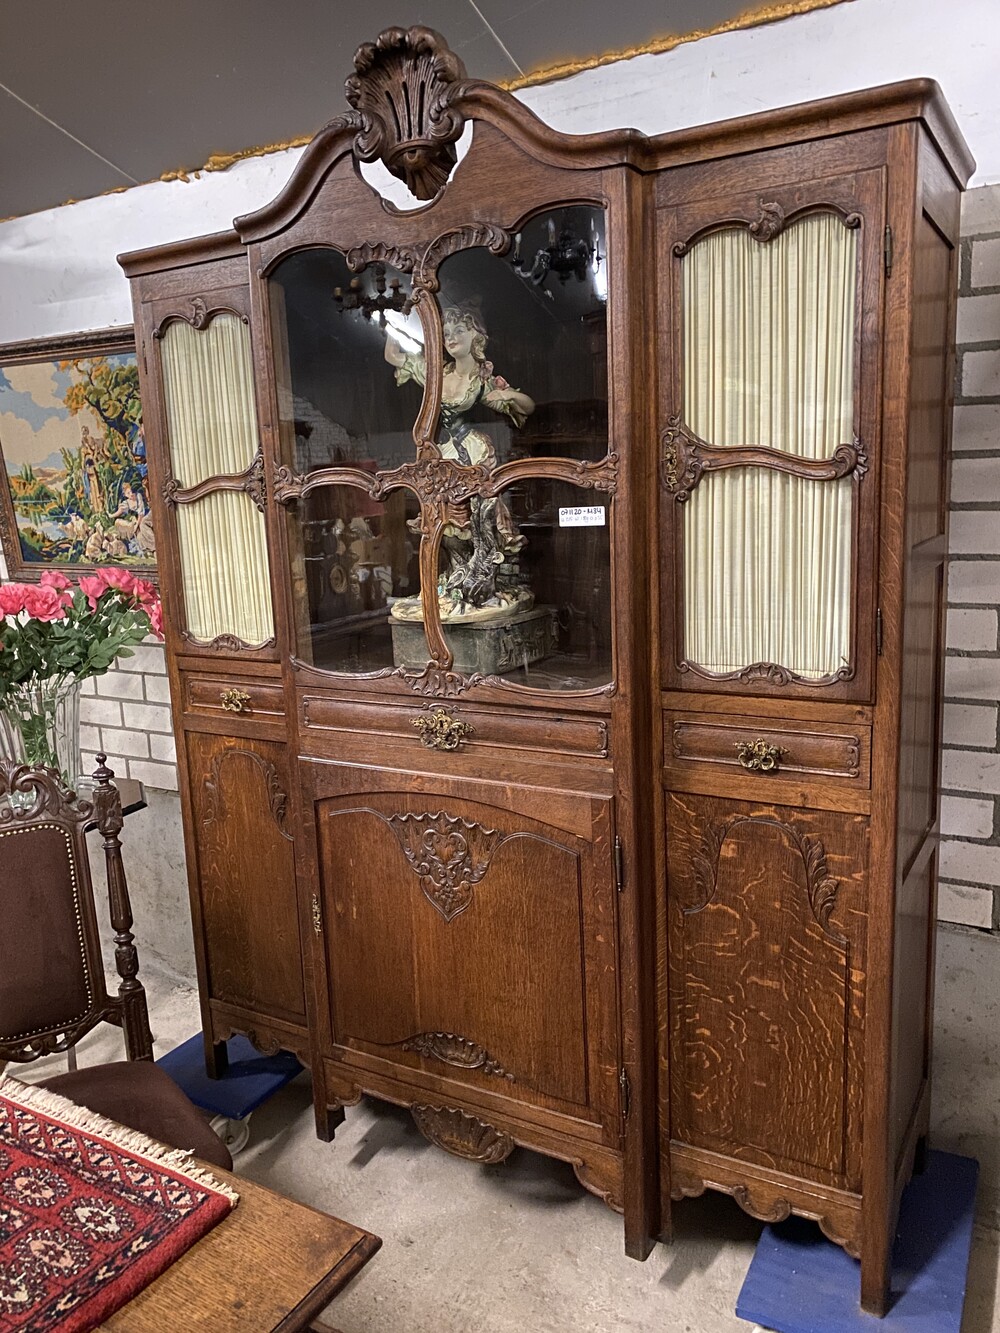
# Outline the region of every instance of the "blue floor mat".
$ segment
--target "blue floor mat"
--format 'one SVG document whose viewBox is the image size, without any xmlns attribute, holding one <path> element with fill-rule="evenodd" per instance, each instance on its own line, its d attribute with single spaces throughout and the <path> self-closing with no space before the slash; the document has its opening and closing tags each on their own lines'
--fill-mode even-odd
<svg viewBox="0 0 1000 1333">
<path fill-rule="evenodd" d="M 883 1320 L 860 1311 L 860 1265 L 836 1245 L 824 1238 L 815 1224 L 796 1218 L 764 1229 L 736 1305 L 737 1316 L 780 1333 L 960 1333 L 971 1241 L 978 1163 L 973 1159 L 931 1150 L 924 1173 L 914 1176 L 904 1192 L 894 1250 L 891 1307 Z"/>
<path fill-rule="evenodd" d="M 203 1035 L 198 1033 L 157 1060 L 157 1064 L 167 1072 L 197 1106 L 213 1114 L 223 1115 L 231 1119 L 243 1119 L 301 1072 L 302 1066 L 295 1056 L 286 1051 L 272 1056 L 264 1056 L 242 1035 L 231 1037 L 227 1043 L 229 1065 L 227 1073 L 220 1079 L 211 1079 L 205 1072 Z"/>
</svg>

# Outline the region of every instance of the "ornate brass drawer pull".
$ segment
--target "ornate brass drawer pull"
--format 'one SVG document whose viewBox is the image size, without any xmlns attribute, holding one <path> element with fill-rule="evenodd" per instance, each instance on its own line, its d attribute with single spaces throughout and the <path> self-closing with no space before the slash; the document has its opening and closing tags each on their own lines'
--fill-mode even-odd
<svg viewBox="0 0 1000 1333">
<path fill-rule="evenodd" d="M 428 714 L 412 719 L 412 725 L 419 731 L 421 742 L 429 748 L 448 751 L 457 750 L 465 738 L 474 733 L 474 727 L 470 724 L 456 720 L 442 708 L 436 707 Z"/>
<path fill-rule="evenodd" d="M 245 691 L 235 688 L 221 690 L 220 697 L 223 710 L 237 713 L 250 711 L 249 706 L 251 698 L 250 694 Z"/>
<path fill-rule="evenodd" d="M 779 768 L 781 756 L 785 753 L 780 747 L 769 745 L 765 739 L 759 738 L 752 742 L 746 741 L 736 743 L 738 762 L 747 770 L 762 772 L 776 772 Z"/>
</svg>

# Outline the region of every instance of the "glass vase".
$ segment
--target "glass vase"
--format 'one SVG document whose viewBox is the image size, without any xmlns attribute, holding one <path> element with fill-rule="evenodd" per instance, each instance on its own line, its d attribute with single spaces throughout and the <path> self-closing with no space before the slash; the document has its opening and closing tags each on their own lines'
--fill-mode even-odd
<svg viewBox="0 0 1000 1333">
<path fill-rule="evenodd" d="M 9 687 L 0 706 L 0 754 L 17 762 L 56 769 L 70 788 L 77 789 L 81 775 L 79 716 L 80 681 L 74 676 L 55 676 L 47 678 L 27 680 Z"/>
</svg>

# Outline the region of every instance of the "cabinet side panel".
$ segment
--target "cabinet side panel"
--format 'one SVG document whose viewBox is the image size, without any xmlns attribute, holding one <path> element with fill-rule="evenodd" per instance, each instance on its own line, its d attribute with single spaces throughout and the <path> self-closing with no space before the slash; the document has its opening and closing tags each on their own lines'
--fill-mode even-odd
<svg viewBox="0 0 1000 1333">
<path fill-rule="evenodd" d="M 921 153 L 918 212 L 914 224 L 910 395 L 909 399 L 902 661 L 900 665 L 900 736 L 897 876 L 892 1029 L 893 1065 L 889 1130 L 893 1161 L 903 1152 L 929 1071 L 937 859 L 931 854 L 937 830 L 943 660 L 943 609 L 947 544 L 947 454 L 949 449 L 956 270 L 957 192 L 926 142 Z"/>
</svg>

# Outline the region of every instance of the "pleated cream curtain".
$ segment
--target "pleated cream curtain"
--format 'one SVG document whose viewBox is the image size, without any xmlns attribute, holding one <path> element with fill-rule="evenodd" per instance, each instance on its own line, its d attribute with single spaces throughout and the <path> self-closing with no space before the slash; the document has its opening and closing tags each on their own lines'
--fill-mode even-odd
<svg viewBox="0 0 1000 1333">
<path fill-rule="evenodd" d="M 769 446 L 803 458 L 824 458 L 853 437 L 853 346 L 857 233 L 832 214 L 817 214 L 793 224 L 772 241 L 760 244 L 745 229 L 726 229 L 697 242 L 683 260 L 684 356 L 684 418 L 688 428 L 711 445 Z M 685 581 L 684 658 L 710 671 L 724 674 L 758 662 L 775 662 L 808 679 L 832 675 L 849 661 L 851 611 L 852 480 L 816 481 L 751 466 L 705 474 L 684 507 Z"/>
<path fill-rule="evenodd" d="M 188 488 L 213 475 L 242 472 L 251 464 L 257 449 L 257 429 L 248 328 L 237 316 L 225 313 L 215 316 L 202 331 L 178 320 L 167 326 L 162 341 L 163 382 L 173 474 L 182 485 Z M 176 507 L 187 629 L 196 640 L 207 642 L 227 633 L 253 645 L 260 645 L 274 636 L 264 519 L 245 492 L 217 491 L 193 503 Z"/>
</svg>

